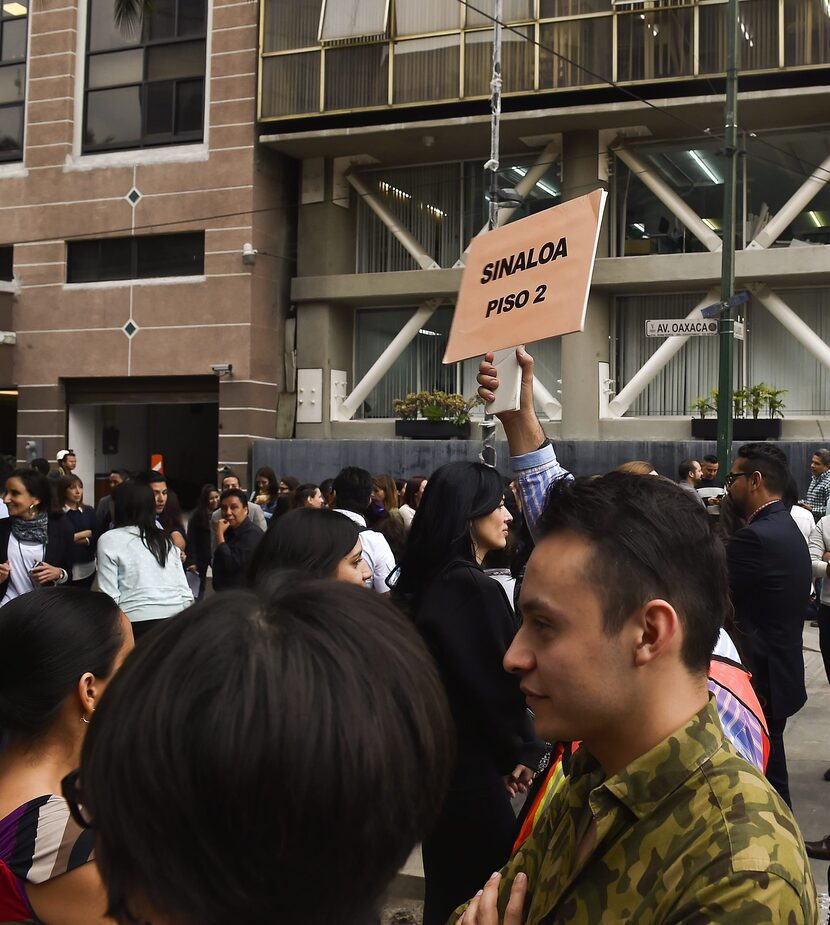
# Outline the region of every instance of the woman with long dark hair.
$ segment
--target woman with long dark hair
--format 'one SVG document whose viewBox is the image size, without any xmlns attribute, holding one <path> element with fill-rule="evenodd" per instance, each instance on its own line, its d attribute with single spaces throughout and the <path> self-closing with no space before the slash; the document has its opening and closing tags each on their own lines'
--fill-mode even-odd
<svg viewBox="0 0 830 925">
<path fill-rule="evenodd" d="M 215 485 L 209 483 L 202 486 L 197 506 L 190 516 L 187 527 L 187 540 L 186 547 L 187 557 L 185 566 L 188 571 L 198 573 L 199 581 L 198 597 L 201 598 L 204 593 L 208 568 L 211 562 L 211 541 L 212 531 L 210 517 L 219 507 L 220 493 Z"/>
<path fill-rule="evenodd" d="M 273 573 L 284 570 L 297 570 L 319 578 L 328 578 L 363 585 L 372 575 L 362 556 L 359 528 L 344 515 L 325 509 L 298 508 L 287 513 L 272 525 L 255 551 L 250 570 L 252 582 L 259 583 Z"/>
<path fill-rule="evenodd" d="M 23 594 L 48 585 L 65 584 L 71 577 L 74 538 L 72 525 L 53 505 L 52 486 L 47 478 L 35 470 L 21 468 L 13 471 L 6 480 L 3 499 L 8 509 L 8 517 L 0 520 L 0 607 Z"/>
<path fill-rule="evenodd" d="M 446 689 L 457 732 L 457 759 L 448 797 L 441 810 L 438 823 L 423 845 L 425 888 L 424 925 L 443 925 L 455 908 L 478 889 L 509 857 L 518 826 L 510 802 L 517 790 L 525 791 L 544 749 L 534 740 L 532 725 L 517 678 L 506 673 L 501 662 L 519 625 L 502 586 L 485 574 L 480 566 L 487 552 L 505 547 L 511 518 L 504 505 L 504 485 L 497 471 L 480 463 L 458 462 L 442 466 L 430 477 L 412 525 L 394 591 L 399 602 L 408 609 L 436 661 Z M 459 852 L 459 835 L 463 832 L 464 850 Z"/>
<path fill-rule="evenodd" d="M 3 609 L 0 625 L 0 811 L 0 919 L 4 922 L 42 922 L 51 925 L 113 925 L 105 916 L 106 898 L 93 857 L 94 834 L 79 828 L 71 819 L 69 806 L 61 794 L 61 780 L 78 766 L 84 736 L 108 682 L 134 644 L 129 622 L 106 594 L 74 588 L 49 588 L 17 597 Z"/>
<path fill-rule="evenodd" d="M 153 491 L 147 484 L 131 480 L 118 486 L 112 493 L 115 527 L 102 536 L 98 543 L 98 587 L 111 596 L 130 620 L 137 640 L 165 619 L 178 613 L 194 601 L 182 568 L 179 552 L 165 532 L 156 524 L 156 506 Z"/>
<path fill-rule="evenodd" d="M 426 476 L 421 475 L 417 475 L 407 479 L 403 496 L 403 502 L 399 509 L 403 519 L 404 525 L 407 530 L 411 527 L 412 521 L 421 501 L 427 482 Z"/>
<path fill-rule="evenodd" d="M 306 508 L 321 509 L 324 505 L 324 500 L 319 486 L 312 483 L 304 483 L 297 487 L 291 496 L 291 508 Z"/>
<path fill-rule="evenodd" d="M 272 467 L 261 467 L 256 472 L 254 480 L 254 488 L 251 493 L 250 499 L 260 506 L 267 520 L 270 520 L 274 512 L 279 492 L 279 481 Z"/>
</svg>

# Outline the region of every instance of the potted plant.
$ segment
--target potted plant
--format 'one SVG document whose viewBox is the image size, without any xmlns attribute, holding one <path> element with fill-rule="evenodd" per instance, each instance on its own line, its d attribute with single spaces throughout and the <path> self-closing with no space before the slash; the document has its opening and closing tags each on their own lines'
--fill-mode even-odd
<svg viewBox="0 0 830 925">
<path fill-rule="evenodd" d="M 418 439 L 433 439 L 468 438 L 470 434 L 470 409 L 480 400 L 476 397 L 468 401 L 460 394 L 434 390 L 408 394 L 402 399 L 394 399 L 393 404 L 394 412 L 399 419 L 395 423 L 395 435 Z"/>
<path fill-rule="evenodd" d="M 762 382 L 752 386 L 734 390 L 732 399 L 733 407 L 733 436 L 735 440 L 750 441 L 759 441 L 771 439 L 779 439 L 781 434 L 781 421 L 785 405 L 782 397 L 787 390 L 773 388 Z M 709 397 L 698 397 L 692 403 L 692 410 L 700 416 L 692 419 L 692 436 L 697 439 L 713 440 L 717 438 L 717 390 L 713 389 Z M 710 410 L 716 413 L 712 418 L 705 417 Z"/>
</svg>

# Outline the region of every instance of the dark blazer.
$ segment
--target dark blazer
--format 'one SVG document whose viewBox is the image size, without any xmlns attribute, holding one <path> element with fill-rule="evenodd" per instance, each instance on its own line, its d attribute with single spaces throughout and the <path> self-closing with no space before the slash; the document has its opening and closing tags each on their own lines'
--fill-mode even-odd
<svg viewBox="0 0 830 925">
<path fill-rule="evenodd" d="M 71 572 L 74 559 L 74 531 L 71 523 L 68 518 L 61 514 L 50 517 L 47 529 L 47 541 L 44 560 L 47 564 L 65 569 L 71 579 Z M 5 518 L 0 521 L 0 562 L 6 562 L 8 558 L 8 549 L 11 532 L 12 518 Z M 5 596 L 8 579 L 0 584 L 0 601 Z"/>
<path fill-rule="evenodd" d="M 726 546 L 730 585 L 737 625 L 742 634 L 740 641 L 746 665 L 752 673 L 752 682 L 767 716 L 782 719 L 795 714 L 806 702 L 802 641 L 803 623 L 809 599 L 812 570 L 809 549 L 784 503 L 777 501 L 760 511 L 750 524 L 736 532 Z"/>
<path fill-rule="evenodd" d="M 256 548 L 265 535 L 248 517 L 238 527 L 228 529 L 225 534 L 225 542 L 217 545 L 213 558 L 213 587 L 217 592 L 244 585 L 247 577 L 247 570 Z"/>
<path fill-rule="evenodd" d="M 417 608 L 415 623 L 435 659 L 446 690 L 458 737 L 457 774 L 467 788 L 474 786 L 475 778 L 487 768 L 501 775 L 511 772 L 518 763 L 534 768 L 543 753 L 543 748 L 535 740 L 532 722 L 519 686 L 519 678 L 504 671 L 502 660 L 518 628 L 518 622 L 502 586 L 472 563 L 461 560 L 449 564 L 425 591 Z"/>
</svg>

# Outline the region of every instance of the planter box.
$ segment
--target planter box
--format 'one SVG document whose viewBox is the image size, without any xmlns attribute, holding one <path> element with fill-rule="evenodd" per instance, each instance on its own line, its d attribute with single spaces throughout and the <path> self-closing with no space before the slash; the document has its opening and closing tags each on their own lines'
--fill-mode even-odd
<svg viewBox="0 0 830 925">
<path fill-rule="evenodd" d="M 744 441 L 748 442 L 780 439 L 782 424 L 782 420 L 778 418 L 774 419 L 761 418 L 755 419 L 738 418 L 733 420 L 733 439 L 737 441 Z M 696 439 L 709 440 L 717 440 L 717 418 L 695 418 L 691 420 L 692 437 Z"/>
<path fill-rule="evenodd" d="M 470 439 L 470 423 L 457 425 L 449 421 L 440 421 L 436 422 L 425 420 L 395 420 L 395 432 L 396 436 L 418 439 Z"/>
</svg>

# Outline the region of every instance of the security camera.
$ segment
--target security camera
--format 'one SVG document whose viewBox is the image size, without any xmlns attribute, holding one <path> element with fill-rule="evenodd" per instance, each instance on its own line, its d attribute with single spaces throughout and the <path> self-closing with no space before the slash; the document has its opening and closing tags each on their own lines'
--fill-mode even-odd
<svg viewBox="0 0 830 925">
<path fill-rule="evenodd" d="M 226 363 L 228 364 L 213 364 L 211 367 L 213 374 L 219 377 L 227 376 L 232 374 L 233 367 L 232 364 Z"/>
<path fill-rule="evenodd" d="M 243 243 L 242 256 L 242 262 L 246 265 L 253 265 L 256 261 L 257 251 L 250 242 Z"/>
</svg>

